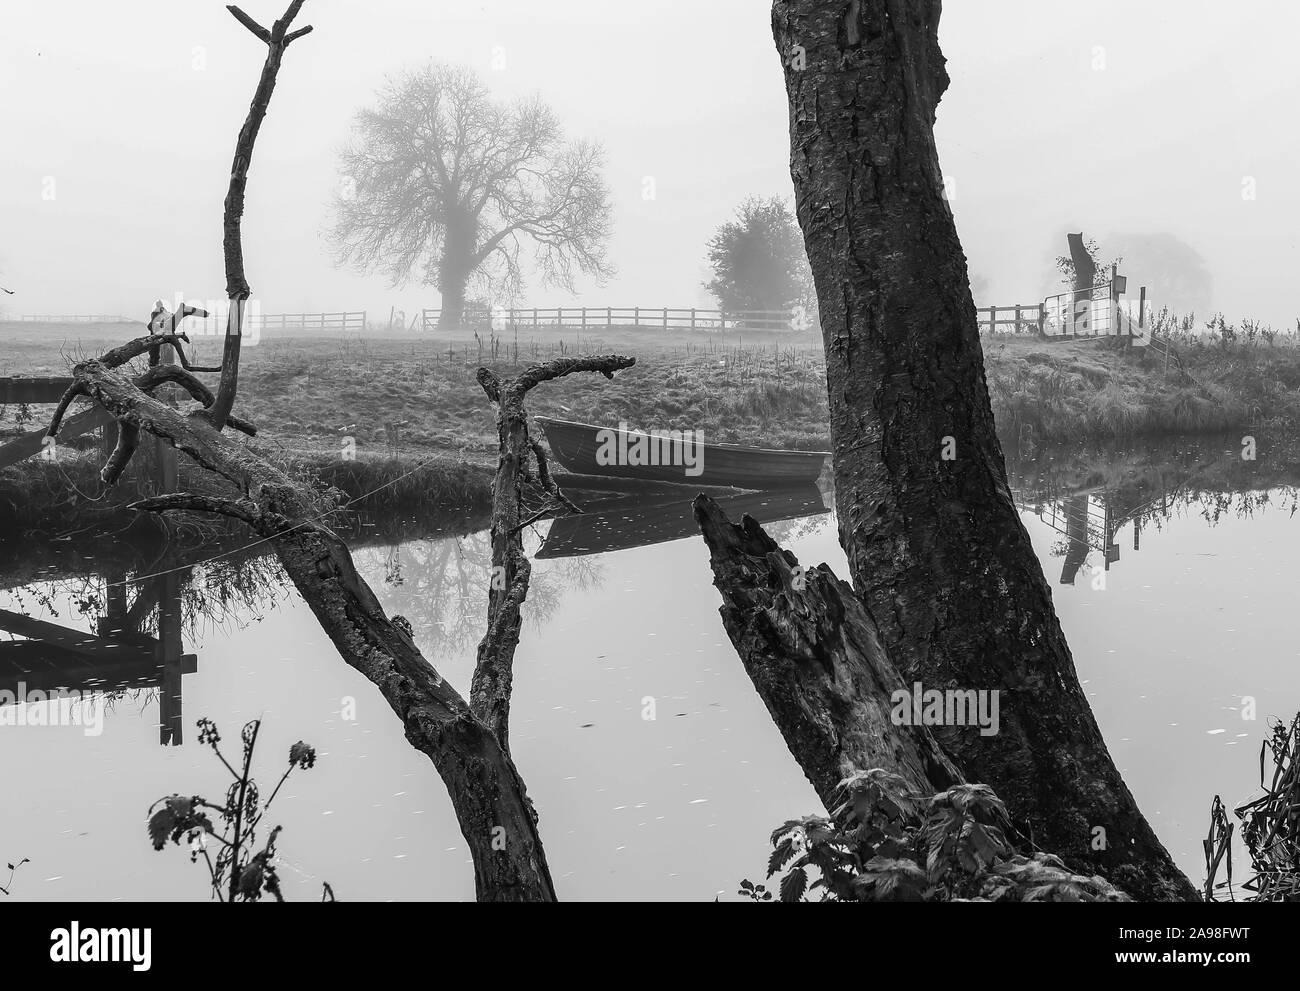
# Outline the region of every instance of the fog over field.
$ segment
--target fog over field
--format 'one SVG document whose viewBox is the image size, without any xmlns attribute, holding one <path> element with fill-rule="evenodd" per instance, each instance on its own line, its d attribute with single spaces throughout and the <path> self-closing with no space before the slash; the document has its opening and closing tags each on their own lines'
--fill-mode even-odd
<svg viewBox="0 0 1300 991">
<path fill-rule="evenodd" d="M 563 976 L 602 970 L 588 946 L 629 957 L 629 924 L 610 909 L 576 954 L 529 953 L 521 928 L 428 917 L 427 902 L 709 902 L 725 924 L 729 902 L 1093 902 L 1066 921 L 1043 903 L 1009 933 L 1001 916 L 964 910 L 959 925 L 866 907 L 872 984 L 928 978 L 936 936 L 958 966 L 1047 975 L 1136 964 L 1266 966 L 1287 954 L 1294 919 L 1206 904 L 1300 901 L 1300 674 L 1295 611 L 1300 492 L 1300 299 L 1291 298 L 1296 266 L 1300 3 L 1277 0 L 264 0 L 0 0 L 0 900 L 7 964 L 97 964 L 192 976 L 205 957 L 301 975 L 357 961 L 371 982 L 414 950 Z M 761 909 L 725 929 L 675 926 L 670 952 L 687 961 L 769 956 L 790 925 Z M 250 928 L 248 912 L 173 910 L 172 905 L 345 903 Z"/>
<path fill-rule="evenodd" d="M 980 303 L 1034 302 L 1049 289 L 1065 230 L 1087 230 L 1139 280 L 1180 296 L 1156 302 L 1290 325 L 1300 311 L 1292 293 L 1300 189 L 1292 179 L 1300 135 L 1292 125 L 1300 77 L 1292 46 L 1300 30 L 1300 6 L 1257 0 L 1223 4 L 1183 0 L 1046 5 L 1036 0 L 946 4 L 940 36 L 954 84 L 938 110 L 940 154 Z M 431 60 L 470 64 L 503 96 L 540 92 L 572 135 L 604 142 L 615 209 L 611 256 L 620 271 L 606 287 L 579 286 L 588 305 L 705 306 L 705 242 L 748 193 L 790 194 L 783 82 L 763 0 L 660 0 L 640 5 L 591 0 L 468 2 L 464 0 L 314 0 L 315 37 L 291 53 L 252 174 L 245 234 L 255 294 L 268 312 L 437 306 L 436 290 L 415 286 L 393 293 L 384 278 L 335 269 L 322 237 L 336 185 L 336 155 L 357 109 L 368 104 L 387 73 Z M 0 41 L 0 282 L 18 293 L 3 301 L 8 313 L 138 313 L 160 294 L 219 299 L 223 287 L 218 228 L 233 135 L 242 119 L 261 54 L 219 4 L 5 0 Z M 523 297 L 530 304 L 558 306 L 574 297 L 532 284 Z M 249 12 L 269 20 L 276 12 L 257 2 Z"/>
</svg>

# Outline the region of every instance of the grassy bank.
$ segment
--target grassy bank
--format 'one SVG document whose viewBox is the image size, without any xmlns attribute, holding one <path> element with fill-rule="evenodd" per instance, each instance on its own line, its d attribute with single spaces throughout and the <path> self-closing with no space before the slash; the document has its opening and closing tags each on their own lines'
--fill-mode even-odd
<svg viewBox="0 0 1300 991">
<path fill-rule="evenodd" d="M 294 477 L 338 492 L 338 502 L 355 511 L 391 515 L 437 512 L 450 516 L 483 516 L 490 510 L 492 470 L 486 463 L 471 463 L 439 454 L 383 454 L 359 451 L 352 461 L 333 451 L 296 451 L 267 449 L 264 453 Z M 0 541 L 78 532 L 107 535 L 134 524 L 137 514 L 127 509 L 128 504 L 153 493 L 150 453 L 146 444 L 123 480 L 111 490 L 103 486 L 98 477 L 103 458 L 96 450 L 64 451 L 55 463 L 34 459 L 0 471 Z M 220 479 L 181 458 L 179 490 L 203 493 L 224 491 Z"/>
<path fill-rule="evenodd" d="M 486 472 L 494 462 L 496 439 L 493 412 L 473 376 L 481 364 L 508 376 L 530 363 L 565 354 L 615 352 L 636 355 L 638 364 L 611 383 L 597 376 L 575 376 L 540 387 L 529 396 L 533 413 L 606 424 L 625 421 L 638 428 L 698 428 L 712 441 L 806 450 L 829 447 L 823 355 L 817 340 L 766 335 L 710 337 L 625 331 L 601 336 L 511 339 L 305 336 L 265 338 L 244 350 L 240 410 L 262 428 L 259 443 L 285 461 L 354 497 L 399 478 L 377 498 L 467 505 L 485 496 Z M 1185 337 L 1178 346 L 1184 370 L 1143 349 L 1117 352 L 1098 342 L 1052 343 L 1024 337 L 998 337 L 984 340 L 988 385 L 999 429 L 1005 438 L 1049 443 L 1287 428 L 1300 423 L 1300 349 L 1289 343 L 1219 336 L 1206 339 Z M 131 336 L 132 328 L 17 328 L 0 326 L 5 375 L 64 374 L 70 356 L 96 353 Z M 218 339 L 195 340 L 200 363 L 217 361 Z M 50 493 L 39 466 L 21 471 L 38 492 Z M 15 481 L 0 474 L 0 506 L 13 497 Z M 440 454 L 443 460 L 403 478 L 421 457 Z M 18 409 L 0 414 L 0 430 L 13 429 Z M 357 460 L 344 462 L 345 438 L 355 439 Z M 93 470 L 83 478 L 94 489 Z"/>
<path fill-rule="evenodd" d="M 1050 343 L 1024 339 L 998 338 L 986 343 L 986 367 L 990 396 L 1001 433 L 1015 438 L 1027 433 L 1046 442 L 1218 433 L 1254 428 L 1283 429 L 1300 423 L 1300 348 L 1259 344 L 1224 345 L 1189 337 L 1176 344 L 1179 359 L 1166 363 L 1159 354 L 1143 349 L 1119 352 L 1095 342 Z"/>
</svg>

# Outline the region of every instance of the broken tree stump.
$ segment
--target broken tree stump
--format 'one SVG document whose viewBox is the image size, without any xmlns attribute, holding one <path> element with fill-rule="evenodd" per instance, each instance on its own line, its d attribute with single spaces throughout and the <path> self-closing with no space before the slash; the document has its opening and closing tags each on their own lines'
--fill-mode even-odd
<svg viewBox="0 0 1300 991">
<path fill-rule="evenodd" d="M 875 623 L 850 588 L 825 565 L 804 571 L 792 554 L 780 548 L 753 518 L 746 515 L 740 525 L 732 524 L 714 500 L 702 494 L 694 501 L 695 516 L 710 551 L 716 586 L 723 598 L 721 613 L 725 627 L 750 678 L 789 747 L 828 810 L 833 809 L 839 783 L 856 771 L 882 768 L 902 776 L 918 795 L 941 792 L 966 780 L 925 726 L 896 726 L 891 718 L 891 697 L 908 689 L 882 647 Z"/>
</svg>

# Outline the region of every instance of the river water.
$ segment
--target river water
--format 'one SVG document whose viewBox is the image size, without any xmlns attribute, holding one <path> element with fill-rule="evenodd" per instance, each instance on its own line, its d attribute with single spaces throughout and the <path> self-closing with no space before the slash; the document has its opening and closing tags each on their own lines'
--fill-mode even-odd
<svg viewBox="0 0 1300 991">
<path fill-rule="evenodd" d="M 112 693 L 100 734 L 75 726 L 14 725 L 35 703 L 0 712 L 0 865 L 28 857 L 9 886 L 12 899 L 207 899 L 205 873 L 181 847 L 154 852 L 144 826 L 152 802 L 173 792 L 221 798 L 230 776 L 196 734 L 196 719 L 214 719 L 233 763 L 243 723 L 263 719 L 255 764 L 265 795 L 283 771 L 289 747 L 301 738 L 318 748 L 316 767 L 292 774 L 266 820 L 281 825 L 282 880 L 289 900 L 318 900 L 325 880 L 342 900 L 472 899 L 472 868 L 443 785 L 375 690 L 341 661 L 302 601 L 258 549 L 140 583 L 107 545 L 73 567 L 60 562 L 1 584 L 0 692 L 27 678 Z M 516 666 L 511 746 L 541 817 L 540 828 L 561 898 L 731 900 L 741 878 L 762 879 L 771 829 L 786 819 L 819 810 L 817 800 L 756 695 L 722 628 L 705 545 L 692 531 L 687 503 L 620 499 L 586 519 L 539 525 L 528 540 L 538 557 Z M 1010 452 L 1013 487 L 1092 705 L 1117 765 L 1161 839 L 1196 884 L 1204 876 L 1200 843 L 1216 793 L 1231 807 L 1254 794 L 1268 717 L 1288 718 L 1300 708 L 1300 662 L 1293 575 L 1300 521 L 1294 517 L 1300 458 L 1262 445 L 1256 461 L 1242 461 L 1237 443 L 1227 440 L 1136 449 Z M 465 694 L 483 625 L 489 564 L 486 534 L 424 537 L 418 523 L 394 537 L 357 539 L 357 563 L 388 611 L 408 617 L 422 651 Z M 775 523 L 768 528 L 807 565 L 825 562 L 848 577 L 827 492 L 750 497 L 729 507 Z M 162 666 L 150 660 L 160 612 L 181 622 L 163 621 Z M 199 547 L 167 565 L 167 571 L 211 556 Z M 1243 699 L 1254 699 L 1255 720 L 1243 719 Z"/>
</svg>

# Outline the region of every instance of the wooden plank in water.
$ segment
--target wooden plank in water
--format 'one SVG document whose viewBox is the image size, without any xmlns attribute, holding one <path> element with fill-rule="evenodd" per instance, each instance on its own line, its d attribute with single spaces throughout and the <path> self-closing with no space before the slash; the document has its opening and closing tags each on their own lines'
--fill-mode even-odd
<svg viewBox="0 0 1300 991">
<path fill-rule="evenodd" d="M 70 629 L 7 610 L 0 609 L 0 630 L 45 643 L 87 658 L 106 660 L 115 660 L 126 652 L 139 652 L 142 648 L 137 646 L 114 643 L 88 632 Z"/>
<path fill-rule="evenodd" d="M 0 643 L 0 690 L 18 696 L 20 687 L 27 692 L 38 691 L 78 690 L 84 692 L 111 691 L 126 688 L 161 687 L 169 668 L 152 653 L 124 646 L 120 656 L 111 660 L 94 660 L 69 650 L 43 642 L 29 640 Z M 197 654 L 183 654 L 171 673 L 192 674 L 198 672 Z"/>
</svg>

